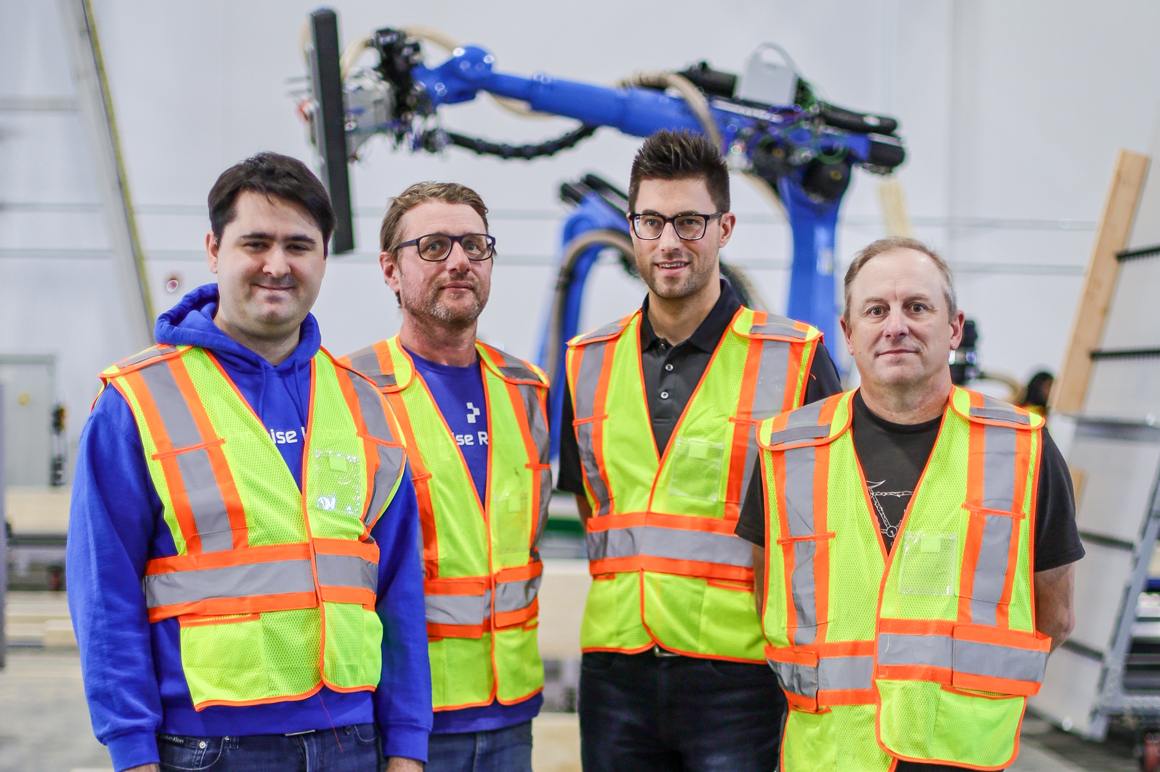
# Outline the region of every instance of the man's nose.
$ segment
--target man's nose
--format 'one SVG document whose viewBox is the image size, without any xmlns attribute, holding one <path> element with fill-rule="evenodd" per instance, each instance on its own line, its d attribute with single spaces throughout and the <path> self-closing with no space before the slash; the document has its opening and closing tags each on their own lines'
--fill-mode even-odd
<svg viewBox="0 0 1160 772">
<path fill-rule="evenodd" d="M 683 249 L 683 241 L 676 232 L 675 224 L 671 222 L 666 222 L 663 227 L 662 232 L 658 241 L 658 246 L 665 251 Z"/>
<path fill-rule="evenodd" d="M 271 248 L 267 254 L 263 269 L 264 273 L 273 276 L 278 277 L 286 275 L 290 272 L 290 261 L 284 246 L 279 244 Z"/>
<path fill-rule="evenodd" d="M 895 338 L 907 336 L 909 331 L 908 321 L 905 314 L 901 308 L 891 308 L 888 314 L 885 327 L 885 334 L 890 337 Z"/>
<path fill-rule="evenodd" d="M 445 262 L 447 271 L 462 273 L 468 272 L 471 268 L 471 262 L 468 258 L 460 242 L 453 242 Z"/>
</svg>

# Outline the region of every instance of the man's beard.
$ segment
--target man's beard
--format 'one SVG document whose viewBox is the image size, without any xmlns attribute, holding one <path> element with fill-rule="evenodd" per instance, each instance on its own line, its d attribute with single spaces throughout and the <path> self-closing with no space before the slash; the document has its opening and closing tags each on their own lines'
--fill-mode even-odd
<svg viewBox="0 0 1160 772">
<path fill-rule="evenodd" d="M 713 262 L 709 260 L 700 261 L 695 257 L 689 257 L 689 273 L 676 282 L 660 280 L 657 276 L 657 269 L 649 263 L 642 277 L 650 290 L 658 297 L 670 300 L 677 300 L 689 297 L 699 293 L 712 279 Z"/>
<path fill-rule="evenodd" d="M 423 288 L 421 297 L 416 298 L 404 292 L 400 294 L 401 305 L 405 311 L 413 315 L 433 321 L 443 325 L 458 328 L 467 327 L 474 323 L 483 310 L 487 300 L 483 288 L 478 280 L 470 275 L 462 278 L 452 278 L 438 284 L 430 284 Z M 471 283 L 472 301 L 467 307 L 452 307 L 440 300 L 440 292 L 448 281 L 465 281 Z"/>
</svg>

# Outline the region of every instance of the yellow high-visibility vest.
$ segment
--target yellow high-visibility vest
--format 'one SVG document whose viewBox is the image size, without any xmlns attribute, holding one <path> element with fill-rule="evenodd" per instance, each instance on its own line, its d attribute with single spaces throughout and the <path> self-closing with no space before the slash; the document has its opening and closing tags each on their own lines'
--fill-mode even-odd
<svg viewBox="0 0 1160 772">
<path fill-rule="evenodd" d="M 672 435 L 662 457 L 658 457 L 644 392 L 639 339 L 640 312 L 569 342 L 567 370 L 574 405 L 575 427 L 592 516 L 587 521 L 588 558 L 593 579 L 582 622 L 581 643 L 583 651 L 641 652 L 657 643 L 668 650 L 694 656 L 752 662 L 763 661 L 761 628 L 754 609 L 752 548 L 733 534 L 757 458 L 756 427 L 761 420 L 802 404 L 821 333 L 808 325 L 743 307 L 736 313 Z"/>
<path fill-rule="evenodd" d="M 546 400 L 547 378 L 537 367 L 477 341 L 487 408 L 488 465 L 487 502 L 481 502 L 464 457 L 423 378 L 396 336 L 351 354 L 346 361 L 377 383 L 394 409 L 406 439 L 418 499 L 423 539 L 424 584 L 434 709 L 438 711 L 499 703 L 512 704 L 526 700 L 543 690 L 543 667 L 537 644 L 538 592 L 543 567 L 537 549 L 546 521 L 551 488 Z"/>
<path fill-rule="evenodd" d="M 322 349 L 311 362 L 311 401 L 304 448 L 301 491 L 264 426 L 209 350 L 193 347 L 156 346 L 104 371 L 100 377 L 124 397 L 137 421 L 149 474 L 163 506 L 163 515 L 178 555 L 149 560 L 143 582 L 150 622 L 177 617 L 183 670 L 196 710 L 213 705 L 248 705 L 300 700 L 325 686 L 339 692 L 373 690 L 380 681 L 382 626 L 376 611 L 379 550 L 369 533 L 395 495 L 405 467 L 405 451 L 392 413 L 369 380 L 336 362 Z"/>
<path fill-rule="evenodd" d="M 1033 546 L 1037 485 L 1042 449 L 1042 418 L 980 394 L 955 387 L 947 405 L 937 439 L 889 553 L 885 547 L 850 433 L 853 391 L 839 395 L 763 422 L 760 432 L 766 508 L 766 562 L 763 618 L 767 657 L 780 678 L 790 704 L 782 745 L 784 772 L 887 772 L 898 759 L 986 770 L 1006 768 L 1015 758 L 1026 698 L 1040 689 L 1051 639 L 1036 631 L 1033 597 Z"/>
</svg>

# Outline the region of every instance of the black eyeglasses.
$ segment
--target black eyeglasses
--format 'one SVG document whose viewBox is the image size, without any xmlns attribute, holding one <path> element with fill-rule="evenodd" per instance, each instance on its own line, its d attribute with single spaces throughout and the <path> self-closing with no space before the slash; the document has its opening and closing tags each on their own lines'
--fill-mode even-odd
<svg viewBox="0 0 1160 772">
<path fill-rule="evenodd" d="M 459 243 L 469 261 L 482 262 L 494 257 L 496 240 L 493 236 L 485 234 L 466 234 L 455 236 L 439 233 L 425 235 L 402 243 L 396 247 L 396 251 L 408 246 L 416 246 L 419 258 L 431 262 L 439 262 L 447 259 L 454 243 Z"/>
<path fill-rule="evenodd" d="M 706 234 L 709 221 L 721 217 L 725 212 L 718 212 L 711 214 L 703 214 L 689 213 L 668 217 L 657 214 L 648 214 L 632 213 L 628 216 L 632 224 L 633 230 L 637 237 L 644 240 L 655 240 L 661 237 L 666 224 L 672 223 L 675 231 L 679 238 L 687 241 L 700 240 Z"/>
</svg>

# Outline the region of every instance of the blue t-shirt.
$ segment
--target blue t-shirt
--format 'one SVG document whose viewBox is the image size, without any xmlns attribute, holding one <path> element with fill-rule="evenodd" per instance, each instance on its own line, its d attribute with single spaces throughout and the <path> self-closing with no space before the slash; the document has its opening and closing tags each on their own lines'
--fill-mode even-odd
<svg viewBox="0 0 1160 772">
<path fill-rule="evenodd" d="M 486 501 L 488 454 L 488 418 L 480 362 L 464 367 L 439 364 L 425 359 L 409 351 L 417 371 L 423 379 L 456 440 L 463 455 L 481 501 Z M 495 730 L 528 721 L 538 715 L 543 701 L 541 693 L 532 698 L 508 707 L 495 700 L 491 705 L 435 712 L 432 734 L 446 734 Z"/>
</svg>

